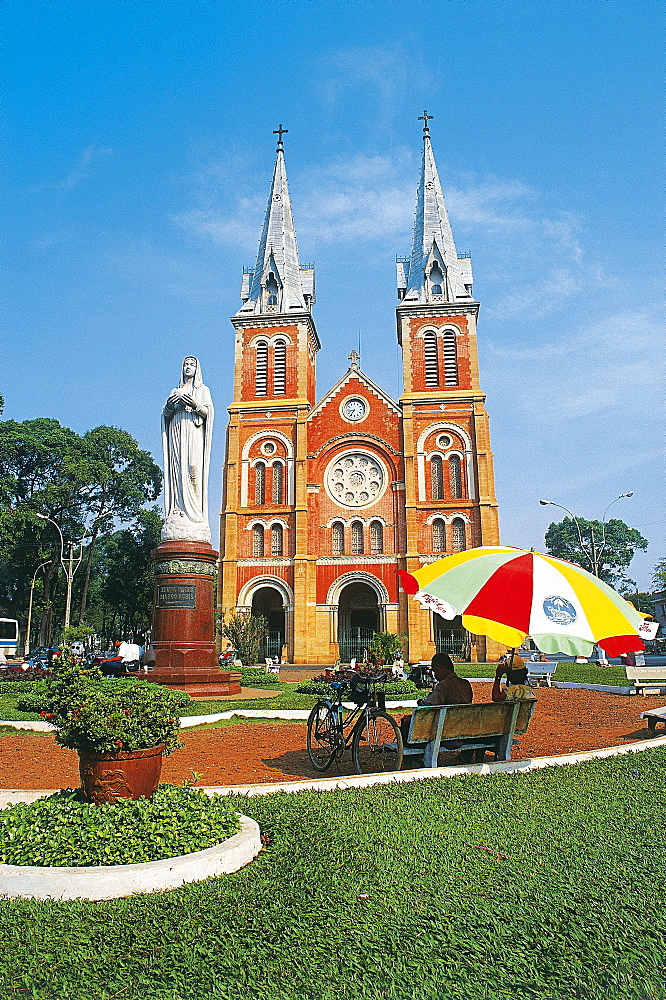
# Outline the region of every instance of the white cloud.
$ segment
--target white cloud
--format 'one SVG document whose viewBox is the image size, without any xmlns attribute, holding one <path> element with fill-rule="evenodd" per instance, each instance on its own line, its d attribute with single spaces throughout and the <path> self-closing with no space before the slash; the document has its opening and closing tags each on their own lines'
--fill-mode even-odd
<svg viewBox="0 0 666 1000">
<path fill-rule="evenodd" d="M 627 418 L 658 411 L 662 381 L 660 374 L 664 352 L 664 329 L 650 313 L 620 312 L 539 345 L 524 347 L 491 346 L 489 350 L 491 367 L 500 381 L 511 371 L 519 371 L 531 389 L 517 398 L 517 406 L 538 423 L 560 423 L 606 413 Z"/>
<path fill-rule="evenodd" d="M 78 186 L 81 182 L 93 176 L 94 172 L 93 164 L 96 159 L 114 154 L 112 149 L 92 144 L 85 148 L 62 180 L 45 184 L 41 186 L 48 188 L 66 190 L 71 190 Z"/>
<path fill-rule="evenodd" d="M 582 292 L 612 286 L 615 282 L 583 248 L 584 227 L 579 219 L 567 211 L 543 212 L 542 195 L 518 180 L 491 178 L 480 180 L 469 175 L 455 185 L 445 185 L 445 195 L 459 249 L 478 248 L 483 259 L 487 314 L 497 320 L 544 316 Z M 291 174 L 290 185 L 299 239 L 317 249 L 324 244 L 331 248 L 375 243 L 374 252 L 385 247 L 389 257 L 397 251 L 409 252 L 419 169 L 414 151 L 396 147 L 391 154 L 339 157 Z M 265 170 L 260 177 L 239 157 L 227 156 L 200 166 L 190 180 L 194 205 L 173 218 L 184 230 L 222 245 L 240 247 L 253 256 L 263 221 L 270 180 Z"/>
</svg>

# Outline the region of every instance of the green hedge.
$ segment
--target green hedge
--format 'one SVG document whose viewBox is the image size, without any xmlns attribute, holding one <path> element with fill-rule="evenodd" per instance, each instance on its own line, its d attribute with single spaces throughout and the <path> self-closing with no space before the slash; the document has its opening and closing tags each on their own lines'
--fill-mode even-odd
<svg viewBox="0 0 666 1000">
<path fill-rule="evenodd" d="M 257 688 L 262 687 L 272 687 L 275 689 L 279 679 L 279 675 L 268 673 L 264 668 L 256 667 L 244 667 L 240 670 L 241 676 L 241 683 L 243 687 Z"/>
<path fill-rule="evenodd" d="M 0 863 L 16 865 L 57 866 L 114 865 L 152 861 L 187 854 L 214 846 L 237 832 L 241 828 L 230 798 L 209 798 L 202 790 L 161 784 L 150 800 L 144 798 L 136 801 L 121 799 L 116 803 L 97 806 L 80 801 L 79 792 L 68 789 L 32 803 L 11 805 L 0 811 Z"/>
<path fill-rule="evenodd" d="M 418 696 L 422 697 L 426 693 L 420 691 L 410 681 L 390 681 L 384 684 L 378 684 L 376 689 L 378 693 L 384 693 L 386 699 L 407 698 L 412 700 Z M 332 697 L 334 693 L 330 683 L 322 681 L 309 681 L 299 685 L 296 689 L 297 693 L 321 697 Z M 350 693 L 348 688 L 343 694 L 343 699 Z"/>
</svg>

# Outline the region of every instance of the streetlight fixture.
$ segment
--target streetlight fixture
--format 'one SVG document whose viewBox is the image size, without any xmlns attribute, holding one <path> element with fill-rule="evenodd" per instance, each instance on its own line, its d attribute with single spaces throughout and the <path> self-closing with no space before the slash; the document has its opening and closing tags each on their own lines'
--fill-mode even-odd
<svg viewBox="0 0 666 1000">
<path fill-rule="evenodd" d="M 593 575 L 599 577 L 599 566 L 601 561 L 601 557 L 606 546 L 606 524 L 605 517 L 610 507 L 621 498 L 627 498 L 633 496 L 633 491 L 629 491 L 614 498 L 607 506 L 602 517 L 602 543 L 601 548 L 597 551 L 593 525 L 590 526 L 590 538 L 591 548 L 588 549 L 583 541 L 581 528 L 577 518 L 570 510 L 562 505 L 552 501 L 546 500 L 539 500 L 540 505 L 552 505 L 564 510 L 570 515 L 576 526 L 578 533 L 581 549 L 583 553 L 588 559 L 592 568 Z"/>
<path fill-rule="evenodd" d="M 40 570 L 49 564 L 50 560 L 47 560 L 37 567 L 34 573 L 30 586 L 30 593 L 28 615 L 27 621 L 26 638 L 24 646 L 24 656 L 28 656 L 30 649 L 31 624 L 33 603 L 34 590 L 36 582 L 36 577 Z"/>
<path fill-rule="evenodd" d="M 78 543 L 80 548 L 79 554 L 75 566 L 73 551 L 76 543 L 69 542 L 69 552 L 68 565 L 64 560 L 64 541 L 61 529 L 55 520 L 46 515 L 36 512 L 36 516 L 41 519 L 52 523 L 56 528 L 58 532 L 60 540 L 60 561 L 66 576 L 67 584 L 65 616 L 64 623 L 64 629 L 68 628 L 70 623 L 71 601 L 73 579 L 76 572 L 80 566 L 83 556 L 82 546 L 83 542 Z"/>
</svg>

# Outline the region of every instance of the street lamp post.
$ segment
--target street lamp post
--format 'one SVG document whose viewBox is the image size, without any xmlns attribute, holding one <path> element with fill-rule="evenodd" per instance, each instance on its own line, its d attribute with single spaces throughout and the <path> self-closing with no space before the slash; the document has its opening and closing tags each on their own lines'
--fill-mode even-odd
<svg viewBox="0 0 666 1000">
<path fill-rule="evenodd" d="M 24 646 L 24 656 L 28 656 L 30 649 L 31 624 L 33 603 L 34 590 L 36 582 L 36 577 L 39 571 L 49 564 L 50 560 L 47 560 L 37 567 L 34 573 L 30 586 L 30 590 L 29 605 L 27 621 L 26 638 Z"/>
<path fill-rule="evenodd" d="M 67 584 L 64 629 L 68 628 L 70 623 L 71 601 L 73 578 L 81 563 L 83 557 L 82 542 L 79 543 L 79 553 L 74 566 L 74 553 L 75 543 L 69 542 L 69 556 L 67 565 L 64 560 L 64 542 L 62 532 L 58 524 L 51 518 L 40 513 L 35 513 L 38 518 L 48 521 L 54 525 L 58 532 L 60 540 L 60 561 L 66 576 Z"/>
<path fill-rule="evenodd" d="M 606 546 L 606 523 L 605 518 L 610 506 L 622 498 L 627 498 L 633 496 L 633 490 L 615 497 L 607 506 L 602 517 L 602 541 L 601 548 L 597 551 L 596 542 L 593 525 L 590 526 L 590 549 L 586 548 L 583 538 L 581 528 L 577 518 L 570 510 L 562 505 L 552 501 L 544 500 L 538 501 L 542 505 L 552 505 L 564 510 L 570 515 L 576 526 L 582 552 L 588 559 L 592 568 L 593 575 L 599 578 L 599 568 L 601 561 L 601 557 Z"/>
</svg>

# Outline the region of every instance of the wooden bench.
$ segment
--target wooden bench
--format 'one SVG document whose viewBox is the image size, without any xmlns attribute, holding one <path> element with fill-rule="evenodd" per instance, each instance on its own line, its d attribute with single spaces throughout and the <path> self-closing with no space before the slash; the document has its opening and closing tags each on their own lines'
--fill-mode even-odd
<svg viewBox="0 0 666 1000">
<path fill-rule="evenodd" d="M 663 707 L 645 711 L 640 714 L 640 719 L 647 719 L 648 723 L 649 736 L 656 736 L 656 724 L 661 721 L 666 725 L 666 706 Z"/>
<path fill-rule="evenodd" d="M 549 688 L 552 686 L 552 679 L 557 669 L 558 663 L 554 661 L 527 661 L 526 665 L 528 672 L 528 684 L 535 680 L 537 684 L 544 680 Z"/>
<path fill-rule="evenodd" d="M 517 701 L 506 701 L 497 703 L 463 704 L 439 706 L 419 706 L 414 710 L 411 718 L 407 743 L 425 743 L 425 747 L 404 746 L 404 755 L 423 754 L 425 767 L 437 767 L 439 751 L 478 751 L 493 750 L 496 760 L 510 760 L 511 750 L 515 735 L 526 732 L 536 706 L 536 699 Z"/>
<path fill-rule="evenodd" d="M 657 666 L 653 667 L 641 666 L 626 666 L 626 675 L 628 680 L 633 682 L 635 692 L 645 694 L 645 688 L 656 688 L 655 693 L 659 694 L 662 688 L 666 688 L 666 666 Z"/>
</svg>

